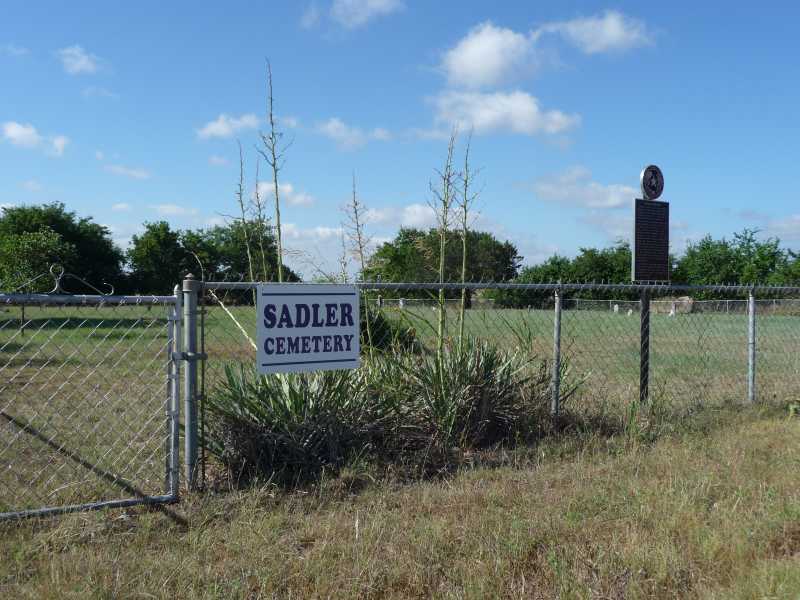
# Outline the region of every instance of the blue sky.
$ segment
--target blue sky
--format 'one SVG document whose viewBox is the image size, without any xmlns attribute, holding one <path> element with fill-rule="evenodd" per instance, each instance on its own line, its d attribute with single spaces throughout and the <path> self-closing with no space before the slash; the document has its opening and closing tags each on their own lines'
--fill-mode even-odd
<svg viewBox="0 0 800 600">
<path fill-rule="evenodd" d="M 632 198 L 637 194 L 639 170 L 648 162 L 661 165 L 666 181 L 664 199 L 671 203 L 673 252 L 706 233 L 725 237 L 748 226 L 779 237 L 791 248 L 800 249 L 800 210 L 791 176 L 797 159 L 800 39 L 796 34 L 800 6 L 786 2 L 759 6 L 717 2 L 673 2 L 657 6 L 636 2 L 414 2 L 410 0 L 317 0 L 309 2 L 3 2 L 0 14 L 0 205 L 62 201 L 71 209 L 109 226 L 122 246 L 148 221 L 166 219 L 178 227 L 204 227 L 235 213 L 234 191 L 238 178 L 237 139 L 244 145 L 248 188 L 254 188 L 258 131 L 265 128 L 265 58 L 272 60 L 277 116 L 291 144 L 282 178 L 286 245 L 293 253 L 288 262 L 304 274 L 335 269 L 345 204 L 355 171 L 360 196 L 370 209 L 369 233 L 378 241 L 391 237 L 400 225 L 430 225 L 428 182 L 445 156 L 447 131 L 457 123 L 463 133 L 473 127 L 472 163 L 481 169 L 478 225 L 515 242 L 528 263 L 629 235 Z"/>
</svg>

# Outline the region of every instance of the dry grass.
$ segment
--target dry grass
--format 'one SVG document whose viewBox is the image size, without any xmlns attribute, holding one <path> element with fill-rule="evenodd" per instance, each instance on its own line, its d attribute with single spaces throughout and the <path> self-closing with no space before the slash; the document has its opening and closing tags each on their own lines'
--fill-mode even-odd
<svg viewBox="0 0 800 600">
<path fill-rule="evenodd" d="M 174 509 L 188 517 L 188 529 L 159 512 L 130 511 L 74 515 L 54 520 L 2 526 L 0 548 L 0 596 L 6 598 L 162 598 L 442 597 L 447 598 L 799 598 L 800 586 L 800 421 L 783 410 L 747 409 L 696 416 L 693 429 L 679 429 L 650 445 L 632 438 L 567 437 L 504 459 L 507 466 L 475 469 L 441 481 L 404 485 L 368 481 L 368 474 L 353 470 L 306 493 L 285 494 L 272 488 L 193 497 Z"/>
</svg>

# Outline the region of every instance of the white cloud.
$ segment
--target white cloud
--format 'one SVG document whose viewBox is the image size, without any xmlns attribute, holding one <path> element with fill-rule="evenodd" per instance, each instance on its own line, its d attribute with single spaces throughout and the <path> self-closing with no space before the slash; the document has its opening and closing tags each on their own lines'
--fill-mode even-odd
<svg viewBox="0 0 800 600">
<path fill-rule="evenodd" d="M 373 129 L 370 135 L 373 139 L 380 141 L 388 141 L 392 139 L 391 133 L 387 130 L 383 128 L 378 127 L 378 128 Z"/>
<path fill-rule="evenodd" d="M 354 29 L 365 25 L 374 19 L 391 14 L 404 8 L 404 2 L 400 0 L 333 0 L 330 12 L 331 19 L 347 29 Z"/>
<path fill-rule="evenodd" d="M 238 132 L 247 129 L 254 129 L 258 127 L 260 121 L 256 115 L 251 113 L 244 114 L 237 118 L 223 113 L 219 115 L 217 119 L 208 123 L 197 131 L 198 137 L 202 139 L 231 137 Z"/>
<path fill-rule="evenodd" d="M 518 229 L 511 229 L 486 217 L 482 214 L 478 214 L 472 227 L 475 230 L 486 231 L 493 234 L 499 240 L 508 240 L 514 244 L 523 258 L 523 264 L 536 264 L 542 262 L 551 256 L 559 252 L 558 246 L 545 242 L 530 231 L 522 231 Z"/>
<path fill-rule="evenodd" d="M 153 209 L 161 216 L 194 216 L 198 214 L 197 209 L 190 207 L 186 207 L 175 204 L 167 203 L 165 204 L 152 205 L 149 207 Z"/>
<path fill-rule="evenodd" d="M 436 110 L 436 121 L 438 125 L 457 125 L 461 130 L 474 128 L 475 134 L 484 134 L 494 132 L 508 132 L 527 135 L 544 134 L 562 134 L 579 125 L 580 119 L 579 115 L 565 113 L 558 110 L 542 111 L 536 98 L 525 92 L 517 90 L 510 92 L 481 93 L 475 92 L 445 91 L 433 99 Z"/>
<path fill-rule="evenodd" d="M 311 2 L 306 8 L 302 15 L 300 23 L 302 28 L 307 29 L 312 29 L 319 25 L 322 15 L 321 11 L 316 3 L 317 2 Z"/>
<path fill-rule="evenodd" d="M 763 232 L 770 236 L 780 238 L 781 240 L 795 243 L 800 242 L 800 213 L 796 213 L 780 219 L 770 220 Z"/>
<path fill-rule="evenodd" d="M 224 226 L 228 221 L 224 217 L 220 216 L 213 216 L 206 219 L 205 224 L 206 227 L 211 227 Z"/>
<path fill-rule="evenodd" d="M 436 215 L 433 209 L 426 204 L 418 203 L 414 203 L 401 207 L 389 207 L 369 209 L 366 214 L 366 222 L 372 225 L 382 225 L 410 227 L 426 229 L 436 225 Z"/>
<path fill-rule="evenodd" d="M 617 11 L 609 10 L 601 15 L 545 24 L 532 34 L 534 41 L 545 33 L 559 34 L 567 41 L 577 47 L 586 54 L 593 54 L 612 51 L 621 51 L 650 44 L 652 37 L 642 21 L 628 17 Z"/>
<path fill-rule="evenodd" d="M 120 165 L 106 165 L 105 168 L 106 171 L 116 175 L 142 180 L 148 179 L 151 177 L 151 173 L 145 169 L 137 168 L 132 168 Z"/>
<path fill-rule="evenodd" d="M 424 129 L 422 128 L 412 128 L 407 132 L 413 137 L 424 140 L 448 140 L 451 133 L 451 131 L 444 127 L 439 127 L 437 128 Z"/>
<path fill-rule="evenodd" d="M 432 207 L 425 204 L 415 203 L 404 207 L 402 213 L 401 222 L 403 226 L 411 227 L 424 228 L 433 227 L 436 223 L 436 215 Z"/>
<path fill-rule="evenodd" d="M 391 135 L 388 130 L 381 128 L 376 128 L 369 132 L 366 132 L 359 128 L 346 125 L 340 118 L 334 117 L 318 126 L 317 131 L 321 134 L 333 140 L 343 149 L 350 150 L 358 148 L 364 145 L 370 140 L 385 141 L 391 139 Z"/>
<path fill-rule="evenodd" d="M 310 194 L 296 190 L 292 183 L 280 183 L 278 187 L 280 198 L 291 206 L 310 206 L 314 204 L 315 200 Z M 262 181 L 258 183 L 258 191 L 263 201 L 270 199 L 274 197 L 274 183 L 267 181 Z M 254 193 L 251 197 L 255 197 Z"/>
<path fill-rule="evenodd" d="M 586 215 L 579 218 L 580 222 L 589 225 L 603 233 L 608 241 L 612 242 L 621 239 L 629 239 L 633 228 L 633 220 L 632 216 L 628 214 L 610 213 L 604 211 L 592 210 Z"/>
<path fill-rule="evenodd" d="M 50 151 L 52 155 L 59 157 L 63 156 L 65 149 L 70 140 L 65 136 L 59 135 L 50 139 L 50 144 L 51 146 Z"/>
<path fill-rule="evenodd" d="M 211 155 L 208 160 L 209 164 L 213 166 L 224 166 L 228 164 L 228 160 L 223 157 L 215 155 Z"/>
<path fill-rule="evenodd" d="M 111 206 L 111 210 L 115 212 L 126 212 L 131 210 L 131 205 L 127 203 L 116 203 Z"/>
<path fill-rule="evenodd" d="M 299 119 L 295 117 L 291 116 L 284 116 L 282 117 L 277 117 L 277 122 L 283 126 L 292 129 L 299 127 Z"/>
<path fill-rule="evenodd" d="M 539 200 L 594 209 L 618 208 L 629 205 L 637 194 L 637 190 L 633 187 L 621 184 L 604 185 L 591 180 L 591 172 L 584 167 L 577 166 L 568 169 L 563 173 L 541 179 L 533 184 L 534 193 Z"/>
<path fill-rule="evenodd" d="M 73 75 L 86 73 L 87 74 L 95 73 L 99 67 L 99 58 L 86 52 L 81 46 L 76 44 L 59 50 L 56 53 L 57 57 L 61 60 L 64 70 L 69 74 Z"/>
<path fill-rule="evenodd" d="M 69 141 L 67 137 L 62 135 L 58 135 L 46 138 L 40 134 L 32 124 L 24 124 L 12 121 L 9 121 L 2 124 L 2 138 L 12 144 L 20 147 L 32 149 L 40 147 L 46 142 L 45 147 L 45 151 L 52 156 L 61 157 Z"/>
<path fill-rule="evenodd" d="M 282 236 L 288 239 L 299 241 L 315 242 L 326 241 L 334 238 L 338 238 L 342 235 L 343 231 L 342 227 L 334 228 L 323 226 L 318 226 L 306 228 L 299 227 L 293 223 L 282 223 Z"/>
<path fill-rule="evenodd" d="M 630 240 L 634 229 L 633 217 L 630 212 L 612 212 L 600 210 L 592 210 L 577 219 L 581 223 L 587 225 L 601 233 L 610 244 L 620 240 Z M 670 222 L 670 246 L 673 251 L 680 251 L 685 247 L 687 242 L 695 238 L 693 234 L 687 234 L 688 224 L 680 221 Z"/>
<path fill-rule="evenodd" d="M 0 46 L 0 55 L 5 55 L 11 57 L 20 57 L 29 54 L 29 50 L 27 48 L 11 43 Z"/>
<path fill-rule="evenodd" d="M 33 179 L 22 182 L 21 186 L 27 191 L 32 192 L 39 192 L 43 190 L 43 185 L 39 182 Z"/>
<path fill-rule="evenodd" d="M 452 48 L 445 53 L 441 65 L 451 85 L 475 88 L 500 84 L 506 81 L 525 67 L 532 58 L 533 41 L 530 37 L 507 28 L 497 27 L 488 21 L 475 27 Z"/>
<path fill-rule="evenodd" d="M 327 121 L 318 127 L 319 132 L 328 137 L 334 140 L 342 147 L 348 149 L 352 149 L 364 145 L 367 140 L 366 136 L 363 131 L 358 128 L 347 126 L 344 122 L 337 118 L 332 118 Z"/>
<path fill-rule="evenodd" d="M 4 139 L 14 145 L 22 147 L 31 148 L 37 147 L 42 141 L 42 137 L 33 125 L 29 124 L 22 124 L 14 121 L 4 122 L 2 128 Z"/>
</svg>

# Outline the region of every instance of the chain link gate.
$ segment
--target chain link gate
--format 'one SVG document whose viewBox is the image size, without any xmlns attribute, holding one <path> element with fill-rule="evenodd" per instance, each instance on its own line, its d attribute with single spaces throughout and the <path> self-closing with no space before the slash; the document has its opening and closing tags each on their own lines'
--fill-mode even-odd
<svg viewBox="0 0 800 600">
<path fill-rule="evenodd" d="M 97 509 L 177 501 L 179 480 L 179 417 L 181 341 L 181 296 L 86 296 L 35 294 L 0 294 L 0 520 Z"/>
</svg>

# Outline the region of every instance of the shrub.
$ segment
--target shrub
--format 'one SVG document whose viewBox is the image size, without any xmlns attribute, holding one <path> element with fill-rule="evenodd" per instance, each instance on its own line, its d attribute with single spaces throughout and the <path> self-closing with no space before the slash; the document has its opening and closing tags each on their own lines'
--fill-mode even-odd
<svg viewBox="0 0 800 600">
<path fill-rule="evenodd" d="M 396 348 L 409 350 L 414 346 L 416 337 L 412 328 L 402 323 L 388 319 L 380 309 L 371 308 L 369 312 L 370 330 L 374 349 L 385 350 L 392 348 Z M 362 302 L 360 313 L 360 339 L 362 347 L 366 348 L 369 344 L 366 323 L 366 311 Z"/>
<path fill-rule="evenodd" d="M 236 481 L 243 483 L 255 477 L 271 478 L 290 484 L 312 479 L 325 470 L 337 471 L 355 457 L 379 462 L 411 466 L 437 466 L 448 459 L 453 448 L 467 450 L 516 441 L 538 433 L 547 416 L 550 383 L 548 365 L 524 350 L 507 352 L 485 342 L 466 338 L 460 351 L 456 344 L 446 346 L 441 369 L 434 352 L 410 353 L 394 346 L 368 360 L 358 370 L 280 375 L 258 375 L 252 366 L 227 365 L 224 380 L 212 390 L 207 402 L 209 448 Z"/>
<path fill-rule="evenodd" d="M 226 365 L 224 382 L 216 387 L 208 399 L 210 449 L 230 471 L 237 480 L 248 480 L 257 475 L 275 476 L 279 479 L 296 480 L 314 476 L 326 467 L 337 467 L 345 461 L 352 450 L 360 445 L 370 427 L 379 425 L 364 410 L 364 378 L 359 371 L 332 371 L 308 374 L 258 375 L 253 368 L 240 365 Z"/>
<path fill-rule="evenodd" d="M 425 431 L 432 445 L 443 451 L 451 447 L 468 448 L 481 448 L 500 442 L 514 440 L 535 430 L 546 412 L 549 401 L 549 374 L 546 363 L 520 352 L 505 352 L 483 340 L 465 339 L 461 350 L 454 344 L 446 348 L 441 369 L 432 354 L 406 361 L 404 367 L 408 382 L 408 403 L 414 406 L 417 427 Z"/>
</svg>

